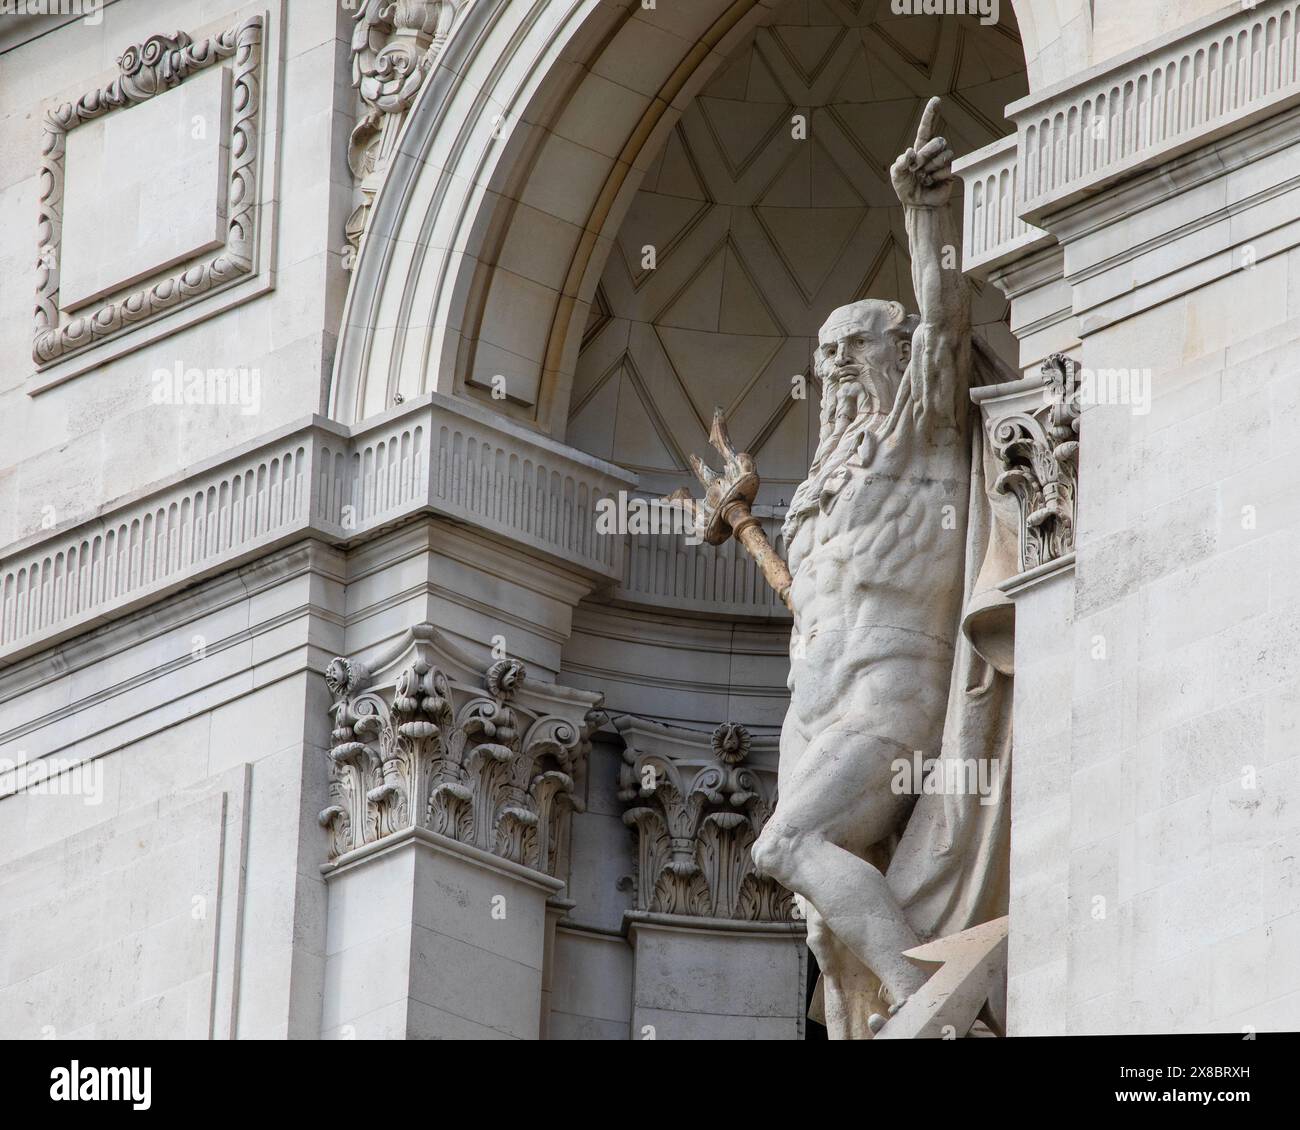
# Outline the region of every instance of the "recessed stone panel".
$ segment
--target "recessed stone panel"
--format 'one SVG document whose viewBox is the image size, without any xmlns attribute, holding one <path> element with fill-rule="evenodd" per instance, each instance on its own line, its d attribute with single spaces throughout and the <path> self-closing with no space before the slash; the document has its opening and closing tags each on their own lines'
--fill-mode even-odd
<svg viewBox="0 0 1300 1130">
<path fill-rule="evenodd" d="M 67 135 L 61 267 L 60 307 L 71 312 L 179 263 L 206 253 L 224 244 L 230 131 L 230 70 L 223 65 L 198 73 L 178 86 L 151 99 L 87 123 Z"/>
</svg>

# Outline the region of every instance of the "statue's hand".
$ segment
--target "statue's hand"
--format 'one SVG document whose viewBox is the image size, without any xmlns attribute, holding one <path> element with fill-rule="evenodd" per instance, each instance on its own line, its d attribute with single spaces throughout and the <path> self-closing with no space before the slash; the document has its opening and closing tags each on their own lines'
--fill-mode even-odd
<svg viewBox="0 0 1300 1130">
<path fill-rule="evenodd" d="M 954 155 L 944 138 L 931 136 L 941 101 L 936 97 L 930 99 L 924 111 L 914 144 L 897 159 L 890 170 L 892 182 L 899 200 L 907 207 L 940 207 L 947 204 L 951 196 L 953 184 L 952 160 Z"/>
</svg>

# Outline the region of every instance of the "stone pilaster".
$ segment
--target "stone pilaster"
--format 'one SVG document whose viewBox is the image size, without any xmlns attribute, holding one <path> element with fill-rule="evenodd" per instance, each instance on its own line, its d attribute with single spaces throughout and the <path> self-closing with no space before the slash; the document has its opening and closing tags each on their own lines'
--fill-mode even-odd
<svg viewBox="0 0 1300 1130">
<path fill-rule="evenodd" d="M 546 902 L 561 892 L 567 878 L 570 812 L 577 803 L 574 779 L 582 772 L 600 697 L 550 684 L 531 684 L 521 662 L 502 657 L 483 672 L 431 625 L 419 624 L 369 663 L 337 657 L 326 670 L 333 721 L 329 801 L 320 818 L 330 835 L 329 862 L 324 869 L 330 890 L 323 1034 L 328 1036 L 439 1037 L 468 1035 L 537 1038 L 544 1032 L 547 942 L 556 918 Z M 381 974 L 373 970 L 376 948 L 386 954 Z M 489 983 L 502 991 L 482 992 Z"/>
<path fill-rule="evenodd" d="M 631 1038 L 797 1038 L 803 1027 L 804 924 L 796 919 L 792 894 L 755 869 L 750 848 L 775 806 L 776 738 L 757 738 L 735 722 L 719 725 L 711 734 L 660 725 L 625 716 L 614 720 L 627 745 L 620 777 L 620 798 L 630 805 L 623 818 L 638 840 L 635 907 L 626 917 L 635 954 Z"/>
<path fill-rule="evenodd" d="M 998 586 L 1015 604 L 1013 735 L 1015 772 L 1013 780 L 1009 903 L 1012 928 L 1007 951 L 1008 1003 L 1013 1033 L 1062 1033 L 1065 962 L 1059 942 L 1066 929 L 1068 870 L 1063 850 L 1070 833 L 1069 764 L 1072 728 L 1070 698 L 1075 659 L 1071 630 L 1074 603 L 1079 451 L 1079 388 L 1077 363 L 1059 353 L 1048 357 L 1037 376 L 976 390 L 990 452 L 997 471 L 993 490 L 1010 504 L 1008 522 L 1017 528 L 1015 572 Z"/>
<path fill-rule="evenodd" d="M 1290 700 L 1278 674 L 1295 667 L 1296 560 L 1271 549 L 1294 540 L 1296 520 L 1280 486 L 1296 457 L 1291 375 L 1300 352 L 1297 188 L 1300 183 L 1300 32 L 1291 0 L 1262 0 L 1220 10 L 1035 91 L 1006 109 L 1017 136 L 969 158 L 966 268 L 1019 287 L 1012 318 L 1026 364 L 1042 342 L 1077 358 L 1082 367 L 1082 447 L 1039 412 L 1037 428 L 1007 426 L 1002 447 L 1005 482 L 1022 508 L 1022 572 L 1003 587 L 1016 602 L 1015 762 L 1008 969 L 1010 1034 L 1169 1031 L 1287 1027 L 1287 998 L 1273 986 L 1290 957 L 1269 939 L 1288 936 L 1295 915 L 1273 904 L 1264 892 L 1295 872 L 1284 821 L 1265 815 L 1297 771 L 1294 750 L 1270 748 L 1262 719 Z M 1230 734 L 1243 733 L 1240 777 L 1227 764 L 1201 777 L 1197 765 Z M 988 418 L 1007 414 L 1014 391 L 1005 387 L 983 403 Z M 1177 929 L 1138 931 L 1133 923 L 1176 921 Z M 1239 827 L 1228 814 L 1241 810 L 1260 814 Z M 1076 499 L 1064 501 L 1075 472 Z"/>
</svg>

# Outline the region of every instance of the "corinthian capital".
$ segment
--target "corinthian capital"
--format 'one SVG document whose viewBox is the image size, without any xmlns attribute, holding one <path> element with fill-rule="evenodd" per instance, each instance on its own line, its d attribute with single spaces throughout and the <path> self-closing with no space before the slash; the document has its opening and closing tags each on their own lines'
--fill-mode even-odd
<svg viewBox="0 0 1300 1130">
<path fill-rule="evenodd" d="M 792 896 L 788 891 L 756 871 L 751 854 L 752 845 L 775 806 L 775 738 L 755 739 L 743 725 L 727 722 L 710 733 L 674 728 L 625 716 L 614 721 L 626 744 L 620 776 L 620 799 L 630 804 L 623 818 L 637 838 L 636 910 L 668 914 L 749 921 L 789 921 L 792 916 Z M 764 765 L 749 764 L 750 755 L 759 746 Z"/>
<path fill-rule="evenodd" d="M 1058 353 L 1048 358 L 1042 366 L 1041 396 L 1032 397 L 1032 407 L 1023 406 L 1004 415 L 994 415 L 988 427 L 993 451 L 1000 468 L 994 489 L 1015 497 L 1020 513 L 1020 561 L 1022 572 L 1041 567 L 1074 551 L 1078 465 L 1079 395 L 1077 363 Z"/>
<path fill-rule="evenodd" d="M 546 684 L 530 685 L 522 662 L 504 658 L 482 672 L 429 624 L 416 626 L 372 669 L 340 656 L 330 663 L 324 676 L 332 697 L 330 802 L 319 818 L 330 833 L 330 859 L 413 827 L 424 828 L 559 878 L 567 871 L 569 812 L 580 803 L 574 794 L 575 776 L 585 759 L 598 713 L 599 696 Z"/>
</svg>

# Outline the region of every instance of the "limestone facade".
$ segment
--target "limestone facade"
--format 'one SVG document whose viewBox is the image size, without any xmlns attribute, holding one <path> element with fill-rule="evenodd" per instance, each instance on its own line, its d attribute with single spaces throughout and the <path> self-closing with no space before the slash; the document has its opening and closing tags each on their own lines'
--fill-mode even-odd
<svg viewBox="0 0 1300 1130">
<path fill-rule="evenodd" d="M 1300 763 L 1292 744 L 1300 695 L 1300 520 L 1286 483 L 1299 441 L 1291 375 L 1299 356 L 1300 3 L 1003 0 L 999 17 L 899 15 L 888 0 L 407 0 L 346 6 L 303 0 L 113 0 L 98 18 L 0 17 L 0 433 L 0 1035 L 233 1038 L 804 1038 L 810 972 L 800 907 L 754 864 L 749 849 L 776 802 L 777 734 L 788 704 L 790 616 L 734 541 L 715 547 L 639 524 L 645 501 L 692 482 L 687 457 L 705 448 L 715 404 L 766 472 L 754 512 L 773 543 L 817 443 L 816 330 L 832 307 L 870 296 L 913 307 L 904 223 L 887 172 L 934 94 L 957 159 L 963 240 L 953 257 L 975 288 L 975 333 L 1006 371 L 973 398 L 1016 540 L 1005 648 L 1015 671 L 1006 963 L 1010 1034 L 1295 1028 L 1300 1021 Z"/>
</svg>

